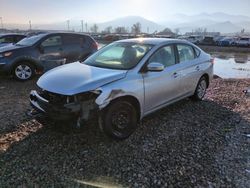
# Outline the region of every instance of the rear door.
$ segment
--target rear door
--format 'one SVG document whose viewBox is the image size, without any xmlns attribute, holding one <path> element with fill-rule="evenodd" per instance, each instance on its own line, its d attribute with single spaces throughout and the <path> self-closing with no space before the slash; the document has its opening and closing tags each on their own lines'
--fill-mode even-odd
<svg viewBox="0 0 250 188">
<path fill-rule="evenodd" d="M 82 51 L 81 44 L 81 40 L 82 40 L 80 36 L 82 35 L 65 34 L 63 36 L 63 43 L 64 53 L 65 51 L 64 57 L 66 58 L 66 62 L 68 63 L 78 61 L 80 59 L 81 51 Z"/>
<path fill-rule="evenodd" d="M 197 82 L 201 73 L 201 69 L 199 60 L 197 57 L 198 54 L 195 52 L 195 48 L 190 45 L 186 44 L 178 44 L 176 45 L 177 49 L 179 62 L 181 68 L 179 72 L 179 76 L 181 77 L 180 89 L 181 88 L 183 94 L 192 94 L 195 89 Z"/>
</svg>

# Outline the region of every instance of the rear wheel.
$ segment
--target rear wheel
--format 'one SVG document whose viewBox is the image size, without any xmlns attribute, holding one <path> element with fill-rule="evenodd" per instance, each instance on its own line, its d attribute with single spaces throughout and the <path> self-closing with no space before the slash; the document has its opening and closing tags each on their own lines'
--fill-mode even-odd
<svg viewBox="0 0 250 188">
<path fill-rule="evenodd" d="M 19 62 L 21 63 L 17 63 L 14 67 L 13 70 L 13 74 L 15 78 L 16 79 L 20 81 L 25 81 L 30 79 L 34 76 L 35 72 L 34 66 L 27 62 Z"/>
<path fill-rule="evenodd" d="M 102 130 L 110 137 L 114 139 L 120 140 L 128 138 L 135 130 L 137 126 L 137 113 L 135 108 L 130 102 L 126 101 L 119 101 L 119 100 L 110 104 L 102 113 L 102 115 L 99 124 Z"/>
<path fill-rule="evenodd" d="M 197 85 L 194 95 L 191 97 L 193 100 L 200 101 L 203 99 L 206 93 L 206 91 L 208 84 L 206 79 L 203 75 L 203 77 L 201 77 Z"/>
</svg>

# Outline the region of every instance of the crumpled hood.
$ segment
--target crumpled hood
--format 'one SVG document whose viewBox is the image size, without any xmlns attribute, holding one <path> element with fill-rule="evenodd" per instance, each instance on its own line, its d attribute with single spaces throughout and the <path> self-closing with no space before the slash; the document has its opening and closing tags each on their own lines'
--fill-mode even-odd
<svg viewBox="0 0 250 188">
<path fill-rule="evenodd" d="M 49 71 L 40 77 L 37 83 L 39 87 L 47 91 L 59 94 L 66 95 L 72 95 L 88 91 L 94 90 L 104 85 L 114 81 L 125 77 L 127 72 L 126 70 L 117 70 L 107 69 L 90 66 L 77 62 L 71 63 L 66 65 L 60 66 Z"/>
</svg>

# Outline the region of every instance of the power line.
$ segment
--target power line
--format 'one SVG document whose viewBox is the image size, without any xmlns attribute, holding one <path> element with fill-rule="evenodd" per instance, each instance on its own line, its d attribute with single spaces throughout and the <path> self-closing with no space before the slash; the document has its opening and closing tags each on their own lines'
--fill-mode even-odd
<svg viewBox="0 0 250 188">
<path fill-rule="evenodd" d="M 29 20 L 29 29 L 32 30 L 32 27 L 31 20 Z"/>
<path fill-rule="evenodd" d="M 70 20 L 67 20 L 67 28 L 69 32 L 70 29 Z"/>
<path fill-rule="evenodd" d="M 85 24 L 86 32 L 88 32 L 88 26 L 87 21 Z"/>
<path fill-rule="evenodd" d="M 83 20 L 81 20 L 81 28 L 82 30 L 81 31 L 83 32 Z"/>
</svg>

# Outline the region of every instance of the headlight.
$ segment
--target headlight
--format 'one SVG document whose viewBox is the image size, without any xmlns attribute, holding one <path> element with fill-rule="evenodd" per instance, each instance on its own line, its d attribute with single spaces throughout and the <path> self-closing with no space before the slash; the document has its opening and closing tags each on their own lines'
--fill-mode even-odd
<svg viewBox="0 0 250 188">
<path fill-rule="evenodd" d="M 101 90 L 97 89 L 96 90 L 92 90 L 91 92 L 98 95 L 101 94 Z"/>
<path fill-rule="evenodd" d="M 5 52 L 0 54 L 0 58 L 4 57 L 8 57 L 12 55 L 12 52 Z"/>
</svg>

